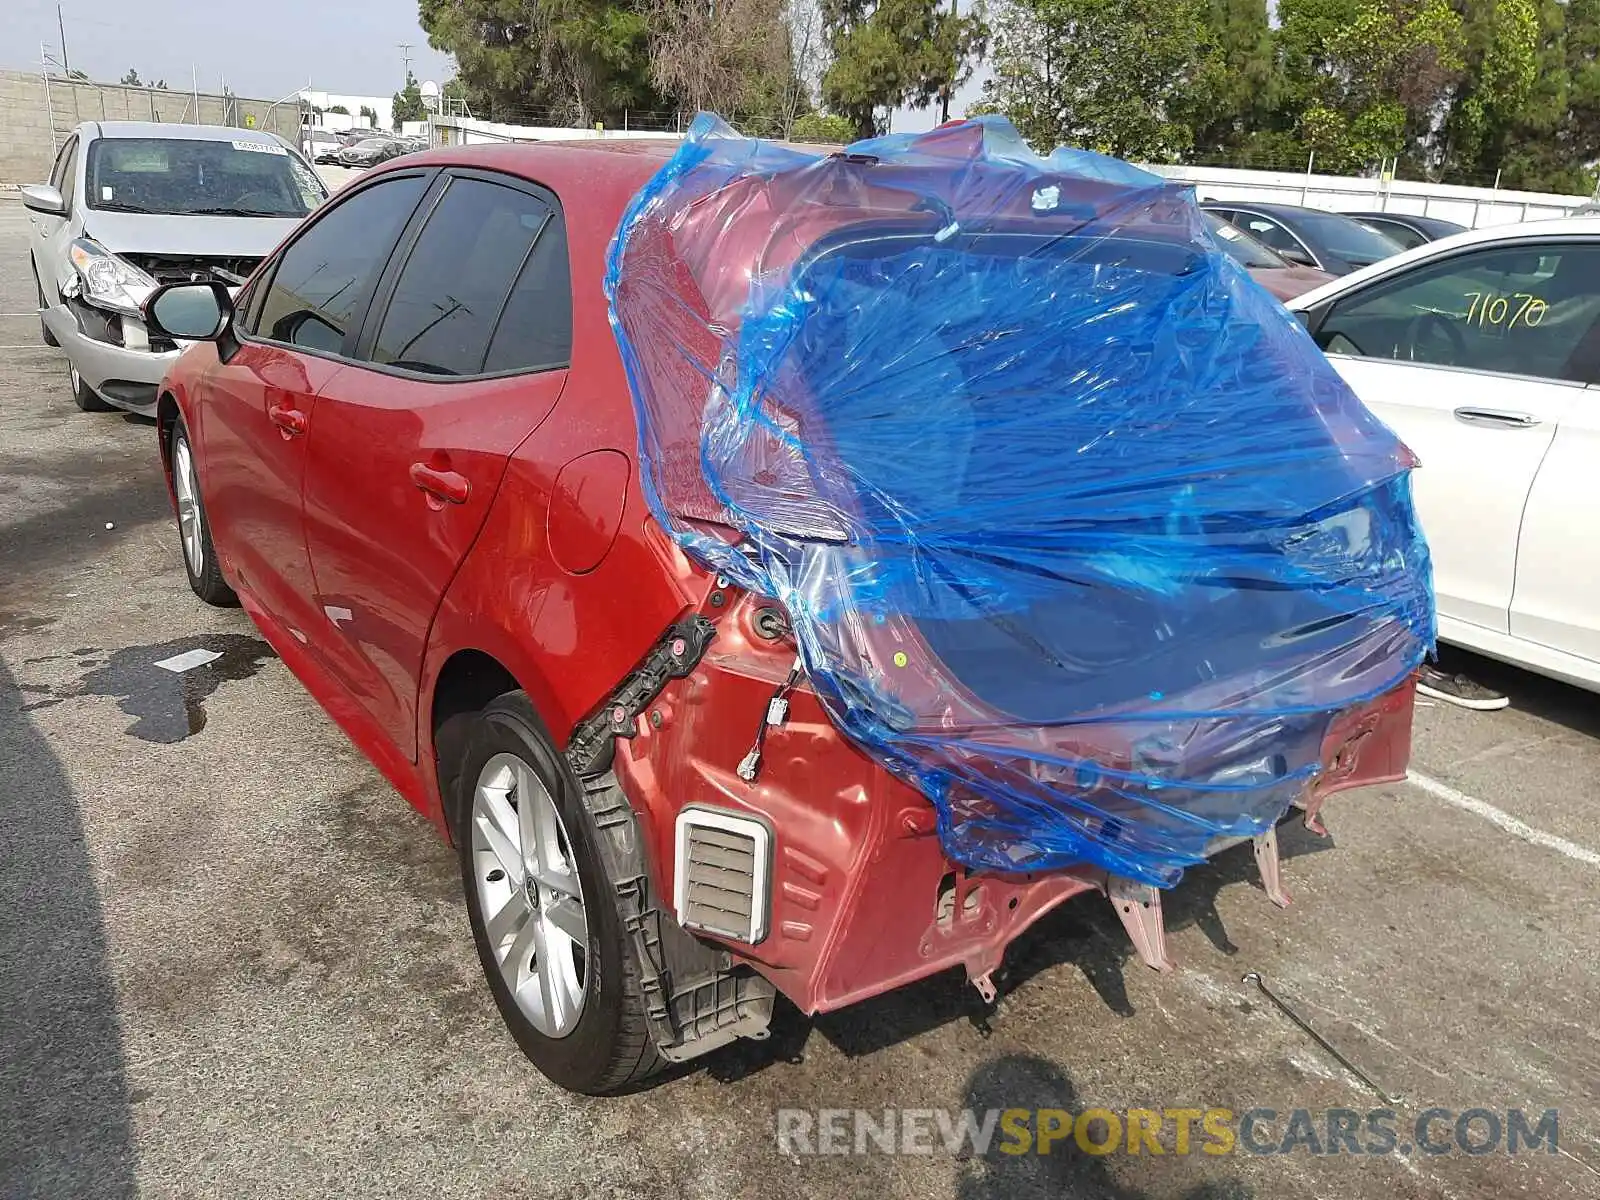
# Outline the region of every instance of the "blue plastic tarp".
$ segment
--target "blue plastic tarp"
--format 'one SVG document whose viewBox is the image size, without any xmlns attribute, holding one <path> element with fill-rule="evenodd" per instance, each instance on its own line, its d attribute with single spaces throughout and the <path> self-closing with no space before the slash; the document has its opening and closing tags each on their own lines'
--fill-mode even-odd
<svg viewBox="0 0 1600 1200">
<path fill-rule="evenodd" d="M 1267 829 L 1315 778 L 1331 720 L 1403 682 L 1435 637 L 1429 562 L 1410 499 L 1411 454 L 1351 393 L 1295 320 L 1214 243 L 1189 190 L 1109 157 L 1065 149 L 1041 159 L 999 117 L 858 143 L 835 156 L 746 138 L 703 114 L 675 156 L 635 198 L 611 247 L 606 288 L 638 415 L 642 480 L 655 518 L 704 565 L 782 603 L 790 614 L 807 677 L 839 729 L 934 801 L 945 852 L 970 868 L 1033 872 L 1084 863 L 1167 887 L 1218 842 Z"/>
</svg>

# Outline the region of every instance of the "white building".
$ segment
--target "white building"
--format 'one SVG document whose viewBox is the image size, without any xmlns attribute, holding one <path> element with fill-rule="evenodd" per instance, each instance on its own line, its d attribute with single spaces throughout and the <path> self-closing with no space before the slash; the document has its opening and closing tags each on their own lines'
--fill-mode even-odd
<svg viewBox="0 0 1600 1200">
<path fill-rule="evenodd" d="M 314 110 L 321 109 L 320 113 L 314 113 L 311 124 L 315 127 L 341 132 L 367 124 L 370 119 L 365 120 L 359 115 L 362 107 L 370 108 L 377 113 L 377 129 L 386 133 L 392 131 L 392 96 L 367 96 L 342 94 L 306 89 L 299 92 L 300 100 Z M 330 112 L 335 107 L 345 107 L 349 115 Z"/>
</svg>

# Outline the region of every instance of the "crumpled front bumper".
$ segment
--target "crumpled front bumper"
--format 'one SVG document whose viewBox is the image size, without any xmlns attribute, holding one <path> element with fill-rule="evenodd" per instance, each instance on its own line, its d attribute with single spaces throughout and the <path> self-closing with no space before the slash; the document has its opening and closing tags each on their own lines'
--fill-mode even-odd
<svg viewBox="0 0 1600 1200">
<path fill-rule="evenodd" d="M 158 386 L 184 347 L 169 351 L 151 351 L 144 323 L 135 317 L 121 316 L 124 345 L 116 345 L 90 336 L 84 332 L 77 317 L 66 303 L 43 309 L 43 320 L 87 385 L 108 402 L 145 415 L 154 414 Z"/>
</svg>

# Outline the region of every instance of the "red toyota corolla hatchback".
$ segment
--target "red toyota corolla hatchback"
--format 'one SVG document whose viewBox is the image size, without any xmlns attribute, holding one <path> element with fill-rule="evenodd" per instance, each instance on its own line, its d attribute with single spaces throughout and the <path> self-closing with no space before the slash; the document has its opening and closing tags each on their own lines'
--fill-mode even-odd
<svg viewBox="0 0 1600 1200">
<path fill-rule="evenodd" d="M 1108 893 L 1146 963 L 1166 967 L 1158 890 L 1087 866 L 1041 874 L 970 873 L 945 856 L 931 803 L 842 736 L 795 672 L 796 650 L 786 613 L 695 564 L 650 516 L 637 469 L 639 431 L 602 291 L 607 247 L 630 200 L 675 148 L 669 142 L 447 149 L 403 158 L 349 187 L 305 222 L 232 300 L 220 284 L 173 285 L 151 298 L 151 317 L 172 336 L 196 340 L 159 394 L 159 432 L 191 586 L 207 603 L 240 603 L 308 689 L 395 787 L 456 846 L 476 945 L 497 1005 L 522 1049 L 550 1079 L 580 1092 L 609 1092 L 739 1037 L 764 1037 L 778 990 L 807 1013 L 832 1009 L 959 965 L 987 998 L 1005 947 L 1049 909 L 1088 889 Z M 1304 799 L 1310 821 L 1327 792 L 1403 775 L 1410 740 L 1410 685 L 1338 718 L 1324 741 L 1324 773 Z M 1255 839 L 1267 892 L 1283 904 L 1272 830 Z M 775 694 L 790 702 L 781 728 L 761 725 Z M 769 771 L 741 773 L 756 732 Z"/>
</svg>

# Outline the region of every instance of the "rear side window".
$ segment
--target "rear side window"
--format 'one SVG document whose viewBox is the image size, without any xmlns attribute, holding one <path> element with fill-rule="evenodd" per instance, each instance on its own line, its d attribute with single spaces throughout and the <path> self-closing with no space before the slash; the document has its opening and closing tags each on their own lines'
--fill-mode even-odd
<svg viewBox="0 0 1600 1200">
<path fill-rule="evenodd" d="M 493 373 L 521 370 L 531 371 L 566 366 L 571 358 L 571 295 L 564 221 L 558 211 L 544 227 L 516 281 L 489 346 L 483 371 Z"/>
<path fill-rule="evenodd" d="M 373 284 L 399 234 L 425 190 L 428 180 L 421 175 L 381 181 L 328 210 L 285 250 L 273 274 L 254 327 L 260 337 L 327 353 L 339 353 L 346 335 L 360 320 Z"/>
<path fill-rule="evenodd" d="M 570 327 L 565 251 L 555 207 L 527 191 L 478 179 L 454 179 L 430 215 L 400 273 L 370 355 L 375 363 L 433 375 L 464 376 L 565 364 L 565 344 L 550 330 Z M 558 291 L 566 322 L 549 317 L 545 297 Z"/>
</svg>

